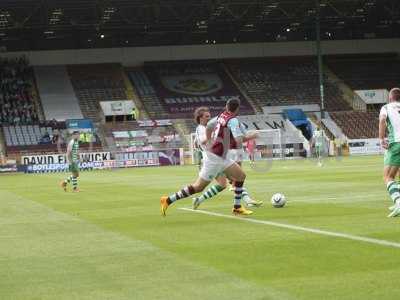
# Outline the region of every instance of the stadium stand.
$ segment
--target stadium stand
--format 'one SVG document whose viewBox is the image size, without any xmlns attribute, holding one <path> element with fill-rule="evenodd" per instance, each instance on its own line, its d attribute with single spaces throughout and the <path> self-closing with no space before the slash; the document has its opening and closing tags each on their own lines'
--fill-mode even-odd
<svg viewBox="0 0 400 300">
<path fill-rule="evenodd" d="M 200 106 L 209 106 L 212 111 L 217 112 L 221 111 L 227 99 L 233 97 L 239 97 L 242 101 L 241 111 L 245 113 L 254 113 L 254 110 L 248 101 L 243 96 L 240 91 L 232 81 L 222 66 L 215 62 L 205 61 L 186 61 L 184 62 L 167 62 L 151 63 L 147 64 L 141 69 L 128 70 L 128 74 L 136 88 L 151 118 L 174 118 L 178 119 L 187 118 L 191 118 L 194 110 Z"/>
<path fill-rule="evenodd" d="M 360 55 L 354 56 L 352 55 L 328 57 L 327 64 L 331 71 L 346 85 L 353 91 L 358 90 L 389 89 L 400 84 L 400 61 L 397 55 L 390 54 L 384 55 Z M 340 127 L 345 135 L 350 139 L 371 138 L 378 138 L 378 112 L 376 111 L 381 105 L 370 106 L 367 110 L 373 110 L 369 112 L 358 111 L 351 111 L 340 113 L 331 113 L 332 120 Z M 364 111 L 368 108 L 364 103 Z"/>
<path fill-rule="evenodd" d="M 65 66 L 38 66 L 34 68 L 38 88 L 40 95 L 46 121 L 47 120 L 56 120 L 63 121 L 67 119 L 81 119 L 83 117 L 78 100 L 75 95 L 74 91 Z"/>
<path fill-rule="evenodd" d="M 161 119 L 169 117 L 156 93 L 156 91 L 146 74 L 143 70 L 139 68 L 133 69 L 127 69 L 126 71 L 140 98 L 144 106 L 144 108 L 148 115 L 152 119 L 161 118 Z"/>
<path fill-rule="evenodd" d="M 161 149 L 182 147 L 182 141 L 180 136 L 172 124 L 165 126 L 141 126 L 136 122 L 126 122 L 124 123 L 118 123 L 114 124 L 110 123 L 104 125 L 104 131 L 107 137 L 107 140 L 113 142 L 111 144 L 115 147 L 133 150 L 146 149 Z"/>
<path fill-rule="evenodd" d="M 369 55 L 346 56 L 332 57 L 328 58 L 327 63 L 330 69 L 334 72 L 354 90 L 385 89 L 390 89 L 400 84 L 400 59 L 395 55 L 390 54 L 386 55 L 379 55 L 381 56 Z"/>
<path fill-rule="evenodd" d="M 39 121 L 40 116 L 36 102 L 32 92 L 34 88 L 34 79 L 32 69 L 29 65 L 28 61 L 23 57 L 19 58 L 11 59 L 0 58 L 0 124 L 28 124 Z"/>
<path fill-rule="evenodd" d="M 300 143 L 304 142 L 304 138 L 300 131 L 288 120 L 279 115 L 270 116 L 264 115 L 247 115 L 243 116 L 239 116 L 239 119 L 244 125 L 248 130 L 264 130 L 279 129 L 281 130 L 282 140 L 288 143 Z"/>
<path fill-rule="evenodd" d="M 51 121 L 49 122 L 44 122 L 34 125 L 11 125 L 3 126 L 2 130 L 4 135 L 6 147 L 6 153 L 8 158 L 19 159 L 20 156 L 26 154 L 41 154 L 64 153 L 66 150 L 66 142 L 70 138 L 64 122 L 59 122 Z M 82 142 L 80 147 L 83 152 L 87 151 L 91 152 L 95 151 L 99 151 L 103 148 L 96 133 L 93 137 L 92 143 Z"/>
<path fill-rule="evenodd" d="M 124 100 L 128 99 L 125 89 L 124 81 L 121 72 L 121 66 L 118 64 L 99 64 L 95 65 L 72 65 L 68 66 L 68 71 L 75 93 L 78 98 L 82 112 L 85 118 L 89 118 L 95 121 L 100 121 L 100 116 L 99 112 L 100 108 L 99 102 L 103 101 Z"/>
<path fill-rule="evenodd" d="M 194 121 L 193 119 L 180 119 L 175 121 L 182 125 L 182 128 L 184 132 L 184 134 L 190 134 L 194 132 L 195 132 L 197 125 Z"/>
<path fill-rule="evenodd" d="M 320 98 L 317 61 L 314 58 L 304 58 L 255 59 L 241 60 L 234 60 L 227 62 L 229 68 L 249 97 L 260 106 L 291 105 L 298 105 L 320 103 Z M 347 102 L 343 100 L 341 93 L 333 81 L 330 81 L 329 77 L 325 76 L 325 101 L 326 109 L 330 111 L 339 111 L 351 109 Z"/>
<path fill-rule="evenodd" d="M 139 114 L 137 119 L 148 119 L 149 117 L 147 112 L 144 106 L 139 97 L 137 92 L 128 76 L 127 72 L 125 72 L 125 70 L 121 68 L 121 72 L 123 81 L 126 89 L 127 99 L 133 101 L 135 105 L 136 109 L 138 113 Z"/>
<path fill-rule="evenodd" d="M 65 124 L 55 123 L 57 124 L 24 125 L 17 125 L 3 126 L 4 135 L 7 146 L 23 146 L 43 144 L 55 144 L 60 142 L 63 143 L 64 141 L 63 135 L 64 137 Z"/>
<path fill-rule="evenodd" d="M 372 138 L 378 138 L 378 130 L 379 116 L 378 112 L 366 112 L 348 111 L 346 112 L 331 112 L 330 115 L 337 125 L 341 128 L 343 132 L 347 137 L 351 139 Z"/>
</svg>

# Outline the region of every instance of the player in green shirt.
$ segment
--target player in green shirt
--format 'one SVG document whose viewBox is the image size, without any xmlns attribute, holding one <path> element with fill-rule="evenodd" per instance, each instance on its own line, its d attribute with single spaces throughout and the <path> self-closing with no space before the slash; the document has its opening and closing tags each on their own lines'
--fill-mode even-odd
<svg viewBox="0 0 400 300">
<path fill-rule="evenodd" d="M 79 131 L 74 131 L 72 137 L 72 138 L 68 144 L 66 156 L 69 164 L 69 170 L 72 174 L 72 175 L 65 179 L 61 184 L 62 187 L 66 192 L 68 183 L 72 182 L 73 190 L 75 192 L 79 192 L 78 186 L 79 168 L 79 140 L 80 136 Z"/>
<path fill-rule="evenodd" d="M 387 187 L 388 192 L 394 204 L 394 205 L 389 208 L 392 212 L 387 217 L 395 217 L 400 216 L 400 187 L 399 182 L 395 181 L 396 176 L 400 168 L 400 88 L 395 88 L 390 91 L 388 104 L 384 105 L 381 109 L 379 117 L 379 137 L 381 145 L 385 150 L 384 159 L 384 181 Z M 387 132 L 387 138 L 385 137 Z"/>
</svg>

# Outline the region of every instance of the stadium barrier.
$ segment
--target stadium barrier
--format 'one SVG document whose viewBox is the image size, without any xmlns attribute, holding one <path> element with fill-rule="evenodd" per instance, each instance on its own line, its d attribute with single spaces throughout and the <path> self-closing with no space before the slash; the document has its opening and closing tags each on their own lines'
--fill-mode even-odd
<svg viewBox="0 0 400 300">
<path fill-rule="evenodd" d="M 0 165 L 0 173 L 11 173 L 16 172 L 18 171 L 17 164 L 6 164 L 4 165 Z"/>
<path fill-rule="evenodd" d="M 124 168 L 139 167 L 162 166 L 180 165 L 184 164 L 183 155 L 183 149 L 170 149 L 166 150 L 158 150 L 127 152 L 119 152 L 113 153 L 109 152 L 87 153 L 80 153 L 81 161 L 79 167 L 81 171 L 85 171 L 109 169 Z M 25 156 L 21 158 L 21 163 L 18 167 L 15 165 L 15 171 L 27 173 L 67 172 L 69 167 L 64 154 L 55 154 L 51 155 L 37 155 Z"/>
<path fill-rule="evenodd" d="M 26 155 L 21 157 L 21 165 L 33 165 L 40 164 L 44 165 L 57 164 L 63 164 L 67 162 L 65 154 L 51 154 L 49 155 Z M 111 152 L 85 152 L 80 154 L 80 161 L 87 162 L 97 162 L 111 159 Z"/>
<path fill-rule="evenodd" d="M 381 147 L 379 139 L 351 139 L 353 140 L 348 140 L 349 151 L 350 155 L 374 155 L 383 154 L 385 150 Z"/>
</svg>

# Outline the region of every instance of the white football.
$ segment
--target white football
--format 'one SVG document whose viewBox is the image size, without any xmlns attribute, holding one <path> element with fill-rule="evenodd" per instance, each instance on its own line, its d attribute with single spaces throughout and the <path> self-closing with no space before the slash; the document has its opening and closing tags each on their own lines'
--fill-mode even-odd
<svg viewBox="0 0 400 300">
<path fill-rule="evenodd" d="M 280 193 L 277 193 L 273 195 L 271 199 L 271 203 L 273 207 L 278 208 L 284 207 L 286 203 L 286 199 L 284 195 Z"/>
</svg>

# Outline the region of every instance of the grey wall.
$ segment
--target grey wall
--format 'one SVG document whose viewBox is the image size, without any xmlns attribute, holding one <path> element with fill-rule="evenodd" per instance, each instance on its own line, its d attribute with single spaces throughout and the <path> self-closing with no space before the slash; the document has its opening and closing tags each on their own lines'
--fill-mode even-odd
<svg viewBox="0 0 400 300">
<path fill-rule="evenodd" d="M 29 58 L 31 64 L 36 66 L 47 65 L 82 64 L 91 63 L 102 63 L 119 62 L 126 66 L 137 66 L 149 61 L 165 61 L 180 60 L 203 59 L 215 59 L 249 57 L 288 56 L 311 55 L 315 54 L 315 44 L 312 42 L 285 42 L 241 44 L 202 45 L 182 46 L 142 47 L 102 49 L 67 50 L 45 51 L 1 53 L 1 56 L 11 57 L 25 55 Z M 323 41 L 322 48 L 324 54 L 340 54 L 400 52 L 400 39 L 382 39 L 378 40 L 325 41 Z"/>
</svg>

